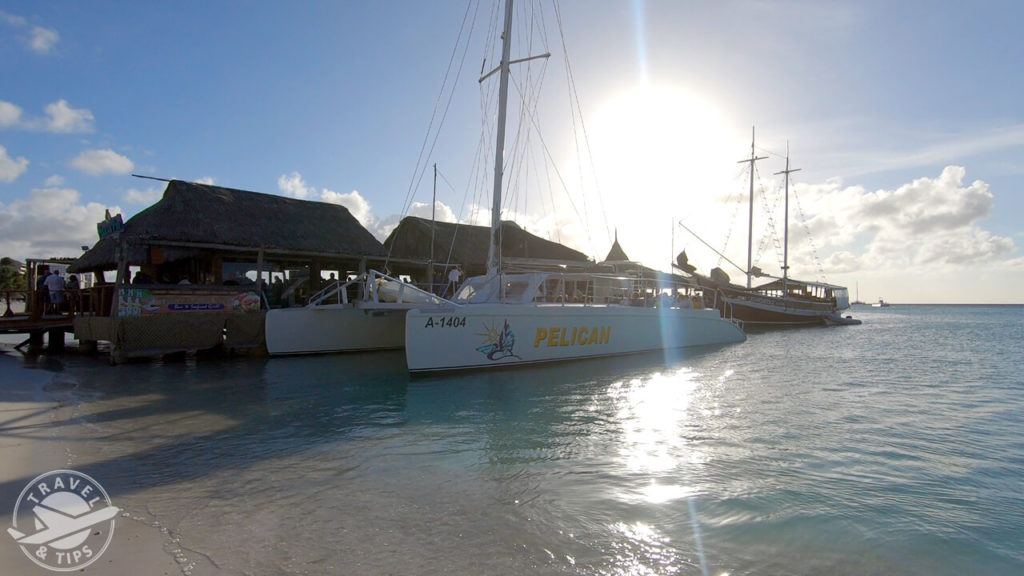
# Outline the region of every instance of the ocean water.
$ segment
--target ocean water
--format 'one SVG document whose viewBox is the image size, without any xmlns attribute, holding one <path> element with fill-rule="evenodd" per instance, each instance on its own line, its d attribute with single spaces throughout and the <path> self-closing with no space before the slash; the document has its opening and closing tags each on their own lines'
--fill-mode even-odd
<svg viewBox="0 0 1024 576">
<path fill-rule="evenodd" d="M 759 333 L 740 345 L 498 372 L 409 378 L 401 353 L 262 359 L 195 358 L 108 366 L 103 359 L 76 355 L 27 360 L 25 366 L 51 374 L 43 393 L 61 403 L 48 434 L 65 446 L 68 466 L 95 477 L 134 521 L 162 531 L 184 574 L 388 574 L 945 575 L 1024 574 L 1024 306 L 895 306 L 852 309 L 863 325 Z"/>
</svg>

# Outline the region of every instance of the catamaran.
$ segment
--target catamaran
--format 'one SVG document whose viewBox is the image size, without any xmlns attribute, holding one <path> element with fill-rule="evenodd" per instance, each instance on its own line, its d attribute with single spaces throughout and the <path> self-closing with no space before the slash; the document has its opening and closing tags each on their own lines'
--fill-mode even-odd
<svg viewBox="0 0 1024 576">
<path fill-rule="evenodd" d="M 531 269 L 507 270 L 500 269 L 500 225 L 506 109 L 508 92 L 512 25 L 512 0 L 506 0 L 501 63 L 480 80 L 499 72 L 499 98 L 491 220 L 491 237 L 486 275 L 468 279 L 446 306 L 409 310 L 405 317 L 405 347 L 408 369 L 413 372 L 483 369 L 635 353 L 681 347 L 715 345 L 742 342 L 747 337 L 737 323 L 725 318 L 716 306 L 714 291 L 683 283 L 674 275 L 652 279 L 593 270 L 576 272 Z M 516 63 L 547 56 L 541 55 L 515 61 Z"/>
<path fill-rule="evenodd" d="M 268 353 L 272 355 L 289 355 L 400 349 L 404 344 L 404 318 L 407 311 L 413 308 L 433 307 L 441 304 L 442 299 L 401 280 L 373 270 L 369 270 L 348 280 L 334 282 L 312 297 L 307 305 L 303 307 L 272 309 L 267 312 L 265 320 L 265 336 Z"/>
</svg>

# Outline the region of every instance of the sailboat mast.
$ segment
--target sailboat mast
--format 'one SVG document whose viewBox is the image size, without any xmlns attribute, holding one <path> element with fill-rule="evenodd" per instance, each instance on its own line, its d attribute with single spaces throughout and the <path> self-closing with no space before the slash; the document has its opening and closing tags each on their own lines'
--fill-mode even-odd
<svg viewBox="0 0 1024 576">
<path fill-rule="evenodd" d="M 746 270 L 746 287 L 751 288 L 752 253 L 753 217 L 754 195 L 754 175 L 755 161 L 768 158 L 766 157 L 757 157 L 755 150 L 755 128 L 752 127 L 751 155 L 749 159 L 742 160 L 737 163 L 745 163 L 749 162 L 750 166 L 749 203 L 748 234 L 748 254 Z"/>
<path fill-rule="evenodd" d="M 503 161 L 506 121 L 506 114 L 510 60 L 513 5 L 512 0 L 506 0 L 503 39 L 502 56 L 499 68 L 499 104 L 497 124 L 497 137 L 495 153 L 494 182 L 492 204 L 491 233 L 491 240 L 488 253 L 487 273 L 490 277 L 498 272 L 498 260 L 500 253 L 500 220 L 503 172 Z"/>
<path fill-rule="evenodd" d="M 433 183 L 432 212 L 431 221 L 431 242 L 430 261 L 432 266 L 434 259 L 435 226 L 436 218 L 436 197 L 437 175 L 437 166 L 434 162 L 433 169 L 434 174 Z"/>
<path fill-rule="evenodd" d="M 786 169 L 783 171 L 775 173 L 775 175 L 781 174 L 785 174 L 785 190 L 784 213 L 784 243 L 783 245 L 784 259 L 782 268 L 783 272 L 783 286 L 788 292 L 788 200 L 789 178 L 790 173 L 801 170 L 799 168 L 795 169 L 790 169 L 789 145 L 787 141 L 787 146 Z"/>
</svg>

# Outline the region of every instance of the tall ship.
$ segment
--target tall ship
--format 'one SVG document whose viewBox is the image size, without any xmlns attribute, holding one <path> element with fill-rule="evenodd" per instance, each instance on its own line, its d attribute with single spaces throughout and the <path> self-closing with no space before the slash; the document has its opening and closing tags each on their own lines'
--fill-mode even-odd
<svg viewBox="0 0 1024 576">
<path fill-rule="evenodd" d="M 718 290 L 721 296 L 717 304 L 723 312 L 741 321 L 746 330 L 787 327 L 861 324 L 859 320 L 841 314 L 850 307 L 849 291 L 846 287 L 822 282 L 801 280 L 790 278 L 788 261 L 789 181 L 790 174 L 799 170 L 791 168 L 788 152 L 785 170 L 776 174 L 783 174 L 785 179 L 785 205 L 782 277 L 770 277 L 752 264 L 754 188 L 754 163 L 765 158 L 757 156 L 752 134 L 751 157 L 741 162 L 750 163 L 750 209 L 749 214 L 746 277 L 746 286 L 732 284 L 727 274 L 719 268 L 712 269 L 710 276 L 699 276 L 702 285 Z M 770 278 L 767 282 L 754 286 L 753 277 Z M 677 266 L 691 269 L 681 258 Z"/>
<path fill-rule="evenodd" d="M 715 300 L 714 291 L 676 275 L 650 275 L 621 272 L 612 267 L 576 271 L 560 268 L 549 270 L 527 264 L 514 270 L 500 267 L 500 221 L 504 167 L 503 162 L 512 30 L 512 0 L 506 0 L 501 61 L 497 68 L 480 79 L 499 73 L 499 92 L 491 218 L 491 234 L 486 274 L 466 280 L 448 306 L 408 310 L 405 319 L 405 347 L 408 369 L 413 372 L 483 369 L 619 355 L 683 347 L 741 343 L 747 338 L 736 322 L 724 317 Z M 547 55 L 515 60 L 522 62 Z"/>
</svg>

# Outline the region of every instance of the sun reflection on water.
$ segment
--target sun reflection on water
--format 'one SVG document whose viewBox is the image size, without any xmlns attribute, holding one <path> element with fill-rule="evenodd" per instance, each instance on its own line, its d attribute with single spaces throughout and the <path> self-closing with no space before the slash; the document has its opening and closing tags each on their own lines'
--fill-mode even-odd
<svg viewBox="0 0 1024 576">
<path fill-rule="evenodd" d="M 705 456 L 689 444 L 687 427 L 693 428 L 690 411 L 693 400 L 699 385 L 698 374 L 689 368 L 684 368 L 670 374 L 655 373 L 646 379 L 637 378 L 612 384 L 609 393 L 617 407 L 617 419 L 623 428 L 620 449 L 626 471 L 642 473 L 662 473 L 676 469 L 683 460 L 698 464 L 704 462 Z"/>
<path fill-rule="evenodd" d="M 708 389 L 706 377 L 691 368 L 685 367 L 673 371 L 656 373 L 613 383 L 607 392 L 614 408 L 620 436 L 617 441 L 621 469 L 625 478 L 618 496 L 620 500 L 642 506 L 651 516 L 651 522 L 617 523 L 610 527 L 620 538 L 616 544 L 615 574 L 676 574 L 687 567 L 700 569 L 702 574 L 709 574 L 703 549 L 696 502 L 701 493 L 700 470 L 712 457 L 700 447 L 707 423 L 719 417 L 720 408 L 714 397 L 714 386 L 730 376 L 726 373 Z M 659 531 L 657 517 L 667 513 L 671 515 L 685 514 L 693 530 L 692 552 L 688 554 Z M 681 509 L 674 502 L 686 502 Z"/>
</svg>

